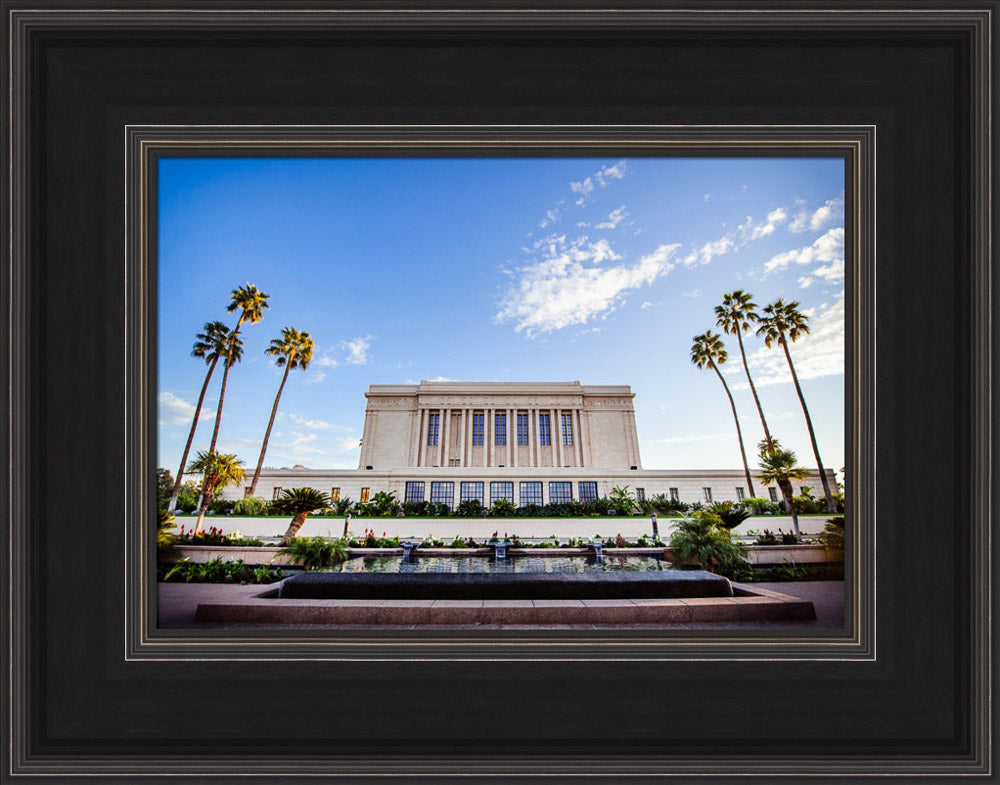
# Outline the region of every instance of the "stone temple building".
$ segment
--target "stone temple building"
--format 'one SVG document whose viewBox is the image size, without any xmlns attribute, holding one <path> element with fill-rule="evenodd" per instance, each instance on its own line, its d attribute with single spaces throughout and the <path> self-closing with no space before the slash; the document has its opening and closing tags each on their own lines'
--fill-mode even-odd
<svg viewBox="0 0 1000 785">
<path fill-rule="evenodd" d="M 436 501 L 455 507 L 464 500 L 477 499 L 486 507 L 501 497 L 518 506 L 579 500 L 586 501 L 609 495 L 615 486 L 627 486 L 639 499 L 662 493 L 689 503 L 740 499 L 750 495 L 743 470 L 659 470 L 642 468 L 633 404 L 634 395 L 628 385 L 590 386 L 578 382 L 536 383 L 422 382 L 417 385 L 372 385 L 369 390 L 358 470 L 291 469 L 265 469 L 258 480 L 257 495 L 274 499 L 285 489 L 307 486 L 362 503 L 379 491 L 392 491 L 400 501 Z M 778 501 L 780 494 L 775 486 L 767 487 L 754 475 L 756 495 Z M 818 471 L 800 484 L 821 493 Z M 239 498 L 243 490 L 232 486 L 223 493 L 229 498 Z"/>
</svg>

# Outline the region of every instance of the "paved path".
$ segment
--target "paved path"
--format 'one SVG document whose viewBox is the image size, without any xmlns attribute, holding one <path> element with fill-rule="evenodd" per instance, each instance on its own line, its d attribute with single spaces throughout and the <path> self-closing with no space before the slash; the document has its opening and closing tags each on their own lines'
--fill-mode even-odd
<svg viewBox="0 0 1000 785">
<path fill-rule="evenodd" d="M 775 630 L 842 629 L 844 614 L 844 581 L 813 581 L 809 582 L 773 582 L 742 585 L 749 590 L 759 587 L 813 602 L 817 616 L 816 621 L 800 622 L 731 622 L 706 625 L 678 624 L 662 626 L 671 629 L 720 629 Z M 263 591 L 265 587 L 254 585 L 159 583 L 158 588 L 158 627 L 171 629 L 200 628 L 193 618 L 199 602 L 217 602 L 242 598 Z"/>
</svg>

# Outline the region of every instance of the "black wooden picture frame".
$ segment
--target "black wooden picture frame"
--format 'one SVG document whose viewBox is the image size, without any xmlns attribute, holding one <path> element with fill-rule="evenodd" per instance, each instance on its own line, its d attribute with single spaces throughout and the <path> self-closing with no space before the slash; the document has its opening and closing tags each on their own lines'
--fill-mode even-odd
<svg viewBox="0 0 1000 785">
<path fill-rule="evenodd" d="M 991 393 L 995 379 L 993 257 L 995 2 L 922 5 L 855 3 L 831 10 L 807 3 L 606 4 L 184 3 L 3 2 L 7 83 L 3 143 L 9 166 L 3 198 L 7 262 L 3 288 L 4 535 L 4 781 L 124 780 L 381 781 L 724 781 L 744 778 L 997 781 L 993 733 L 996 489 Z M 141 263 L 154 235 L 135 176 L 164 145 L 236 142 L 249 152 L 283 138 L 288 147 L 425 141 L 433 151 L 451 150 L 471 139 L 487 151 L 507 143 L 600 151 L 637 144 L 647 155 L 672 141 L 681 148 L 789 151 L 802 139 L 843 146 L 850 161 L 848 484 L 852 543 L 851 622 L 843 634 L 820 636 L 716 633 L 559 635 L 538 631 L 474 637 L 464 634 L 157 634 L 152 625 L 149 574 L 155 423 L 155 279 Z"/>
</svg>

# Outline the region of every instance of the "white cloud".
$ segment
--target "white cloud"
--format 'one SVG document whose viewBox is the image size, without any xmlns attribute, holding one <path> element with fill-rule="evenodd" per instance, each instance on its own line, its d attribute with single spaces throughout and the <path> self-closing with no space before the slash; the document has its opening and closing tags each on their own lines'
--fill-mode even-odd
<svg viewBox="0 0 1000 785">
<path fill-rule="evenodd" d="M 749 215 L 743 224 L 719 238 L 706 243 L 699 248 L 690 250 L 681 261 L 684 266 L 690 268 L 711 263 L 714 258 L 739 250 L 754 241 L 774 233 L 776 227 L 787 220 L 787 211 L 781 206 L 768 213 L 763 222 L 757 222 Z"/>
<path fill-rule="evenodd" d="M 601 168 L 598 172 L 578 182 L 571 182 L 570 186 L 573 193 L 580 194 L 575 204 L 582 205 L 592 198 L 593 192 L 597 189 L 606 187 L 611 181 L 622 179 L 626 173 L 627 166 L 625 161 L 620 161 L 614 165 Z"/>
<path fill-rule="evenodd" d="M 788 345 L 799 381 L 843 374 L 845 362 L 844 295 L 842 291 L 833 302 L 822 305 L 817 309 L 805 311 L 809 318 L 810 333 L 801 337 L 798 341 Z M 773 348 L 762 347 L 748 356 L 748 362 L 753 373 L 755 385 L 759 387 L 774 384 L 791 383 L 791 376 L 784 353 L 776 344 Z"/>
<path fill-rule="evenodd" d="M 680 293 L 683 298 L 692 298 L 690 299 L 696 298 L 700 296 L 700 289 L 697 288 L 692 290 Z"/>
<path fill-rule="evenodd" d="M 558 207 L 546 211 L 546 217 L 539 223 L 539 227 L 544 228 L 560 220 L 561 216 L 561 212 Z"/>
<path fill-rule="evenodd" d="M 608 220 L 604 222 L 596 224 L 595 228 L 602 229 L 614 229 L 629 215 L 626 211 L 626 208 L 624 205 L 612 211 L 608 216 Z"/>
<path fill-rule="evenodd" d="M 786 268 L 791 264 L 805 265 L 818 262 L 833 265 L 830 271 L 820 277 L 834 273 L 834 269 L 839 262 L 842 277 L 844 246 L 844 231 L 842 227 L 837 227 L 829 230 L 814 241 L 811 245 L 777 254 L 764 264 L 765 273 L 772 273 Z"/>
<path fill-rule="evenodd" d="M 340 364 L 338 360 L 331 356 L 328 351 L 325 351 L 317 357 L 314 358 L 312 365 L 322 367 L 336 367 Z"/>
<path fill-rule="evenodd" d="M 371 334 L 348 341 L 343 341 L 340 346 L 347 352 L 347 356 L 344 361 L 348 364 L 355 365 L 366 365 L 369 361 L 368 353 L 371 343 L 371 341 L 376 337 Z"/>
<path fill-rule="evenodd" d="M 713 193 L 709 192 L 705 194 L 703 198 L 705 203 L 709 202 L 710 199 Z"/>
<path fill-rule="evenodd" d="M 192 422 L 196 407 L 193 403 L 189 403 L 173 393 L 165 391 L 158 394 L 159 411 L 161 424 L 188 424 Z M 213 413 L 209 408 L 203 406 L 199 418 L 211 417 Z"/>
<path fill-rule="evenodd" d="M 703 265 L 708 264 L 716 257 L 726 254 L 737 247 L 732 237 L 727 235 L 704 244 L 700 249 L 692 251 L 681 261 L 687 267 L 693 267 L 699 264 Z"/>
<path fill-rule="evenodd" d="M 691 443 L 707 441 L 713 441 L 732 438 L 732 434 L 716 434 L 712 435 L 701 435 L 675 436 L 649 440 L 643 440 L 647 444 L 674 444 Z"/>
<path fill-rule="evenodd" d="M 640 258 L 636 264 L 620 264 L 610 267 L 600 266 L 607 261 L 619 261 L 619 257 L 604 239 L 591 244 L 585 236 L 568 243 L 564 237 L 551 238 L 542 261 L 520 267 L 516 272 L 517 280 L 502 296 L 499 311 L 494 319 L 498 322 L 516 321 L 515 331 L 524 332 L 531 337 L 573 325 L 584 324 L 594 316 L 607 316 L 621 304 L 628 293 L 668 273 L 676 264 L 672 259 L 678 245 L 662 245 Z"/>
<path fill-rule="evenodd" d="M 808 230 L 818 231 L 827 224 L 842 217 L 843 197 L 838 197 L 828 201 L 815 211 L 800 210 L 789 224 L 788 229 L 794 233 L 801 233 Z"/>
<path fill-rule="evenodd" d="M 325 380 L 327 373 L 321 370 L 315 370 L 307 375 L 305 382 L 307 384 L 316 384 Z"/>
<path fill-rule="evenodd" d="M 360 439 L 353 437 L 345 437 L 335 441 L 336 445 L 339 452 L 356 452 L 360 450 Z"/>
<path fill-rule="evenodd" d="M 353 430 L 352 427 L 333 424 L 325 421 L 305 418 L 297 414 L 290 414 L 289 418 L 298 425 L 313 430 L 328 430 L 346 432 Z"/>
</svg>

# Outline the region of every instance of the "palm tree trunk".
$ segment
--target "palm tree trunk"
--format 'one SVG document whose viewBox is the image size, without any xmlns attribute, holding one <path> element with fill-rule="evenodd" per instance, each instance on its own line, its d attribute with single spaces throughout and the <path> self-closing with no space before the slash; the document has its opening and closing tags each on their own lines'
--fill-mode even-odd
<svg viewBox="0 0 1000 785">
<path fill-rule="evenodd" d="M 790 481 L 786 479 L 778 483 L 785 501 L 787 508 L 791 515 L 792 519 L 793 530 L 796 538 L 799 538 L 800 532 L 797 513 L 794 506 L 793 491 Z"/>
<path fill-rule="evenodd" d="M 220 393 L 213 433 L 209 449 L 209 452 L 214 452 L 216 447 L 218 434 L 220 427 L 229 370 L 230 366 L 227 358 L 224 368 Z M 204 483 L 198 502 L 199 508 L 207 492 Z"/>
<path fill-rule="evenodd" d="M 252 497 L 255 491 L 264 460 L 271 432 L 281 396 L 291 368 L 291 358 L 289 358 L 285 365 L 285 372 L 275 398 L 255 472 L 247 495 Z"/>
<path fill-rule="evenodd" d="M 197 534 L 201 529 L 205 514 L 209 505 L 209 492 L 211 489 L 208 484 L 207 478 L 204 484 L 203 482 L 203 489 L 202 500 L 200 501 L 198 510 L 199 512 L 194 533 Z"/>
<path fill-rule="evenodd" d="M 170 501 L 168 507 L 168 512 L 174 513 L 184 472 L 199 420 L 201 410 L 208 386 L 219 358 L 217 354 L 209 367 L 197 403 L 190 432 L 184 449 Z"/>
<path fill-rule="evenodd" d="M 782 336 L 781 342 L 791 373 L 794 385 L 803 410 L 812 447 L 816 461 L 824 491 L 828 512 L 832 513 L 836 512 L 836 507 L 834 502 L 826 473 L 821 460 L 813 427 L 811 420 L 790 354 L 787 343 Z"/>
<path fill-rule="evenodd" d="M 755 493 L 751 476 L 749 470 L 737 412 L 733 398 L 727 384 L 717 366 L 712 362 L 712 366 L 723 385 L 730 403 L 736 426 L 741 455 L 743 462 L 749 492 L 751 497 L 755 497 Z"/>
<path fill-rule="evenodd" d="M 294 538 L 303 525 L 307 518 L 308 512 L 298 512 L 300 513 L 295 513 L 291 522 L 282 539 L 282 544 L 287 543 L 288 540 Z"/>
<path fill-rule="evenodd" d="M 773 440 L 769 431 L 759 398 L 748 367 L 742 337 L 742 330 L 736 329 L 740 351 L 744 369 L 759 415 L 763 428 L 767 444 L 772 446 Z"/>
</svg>

